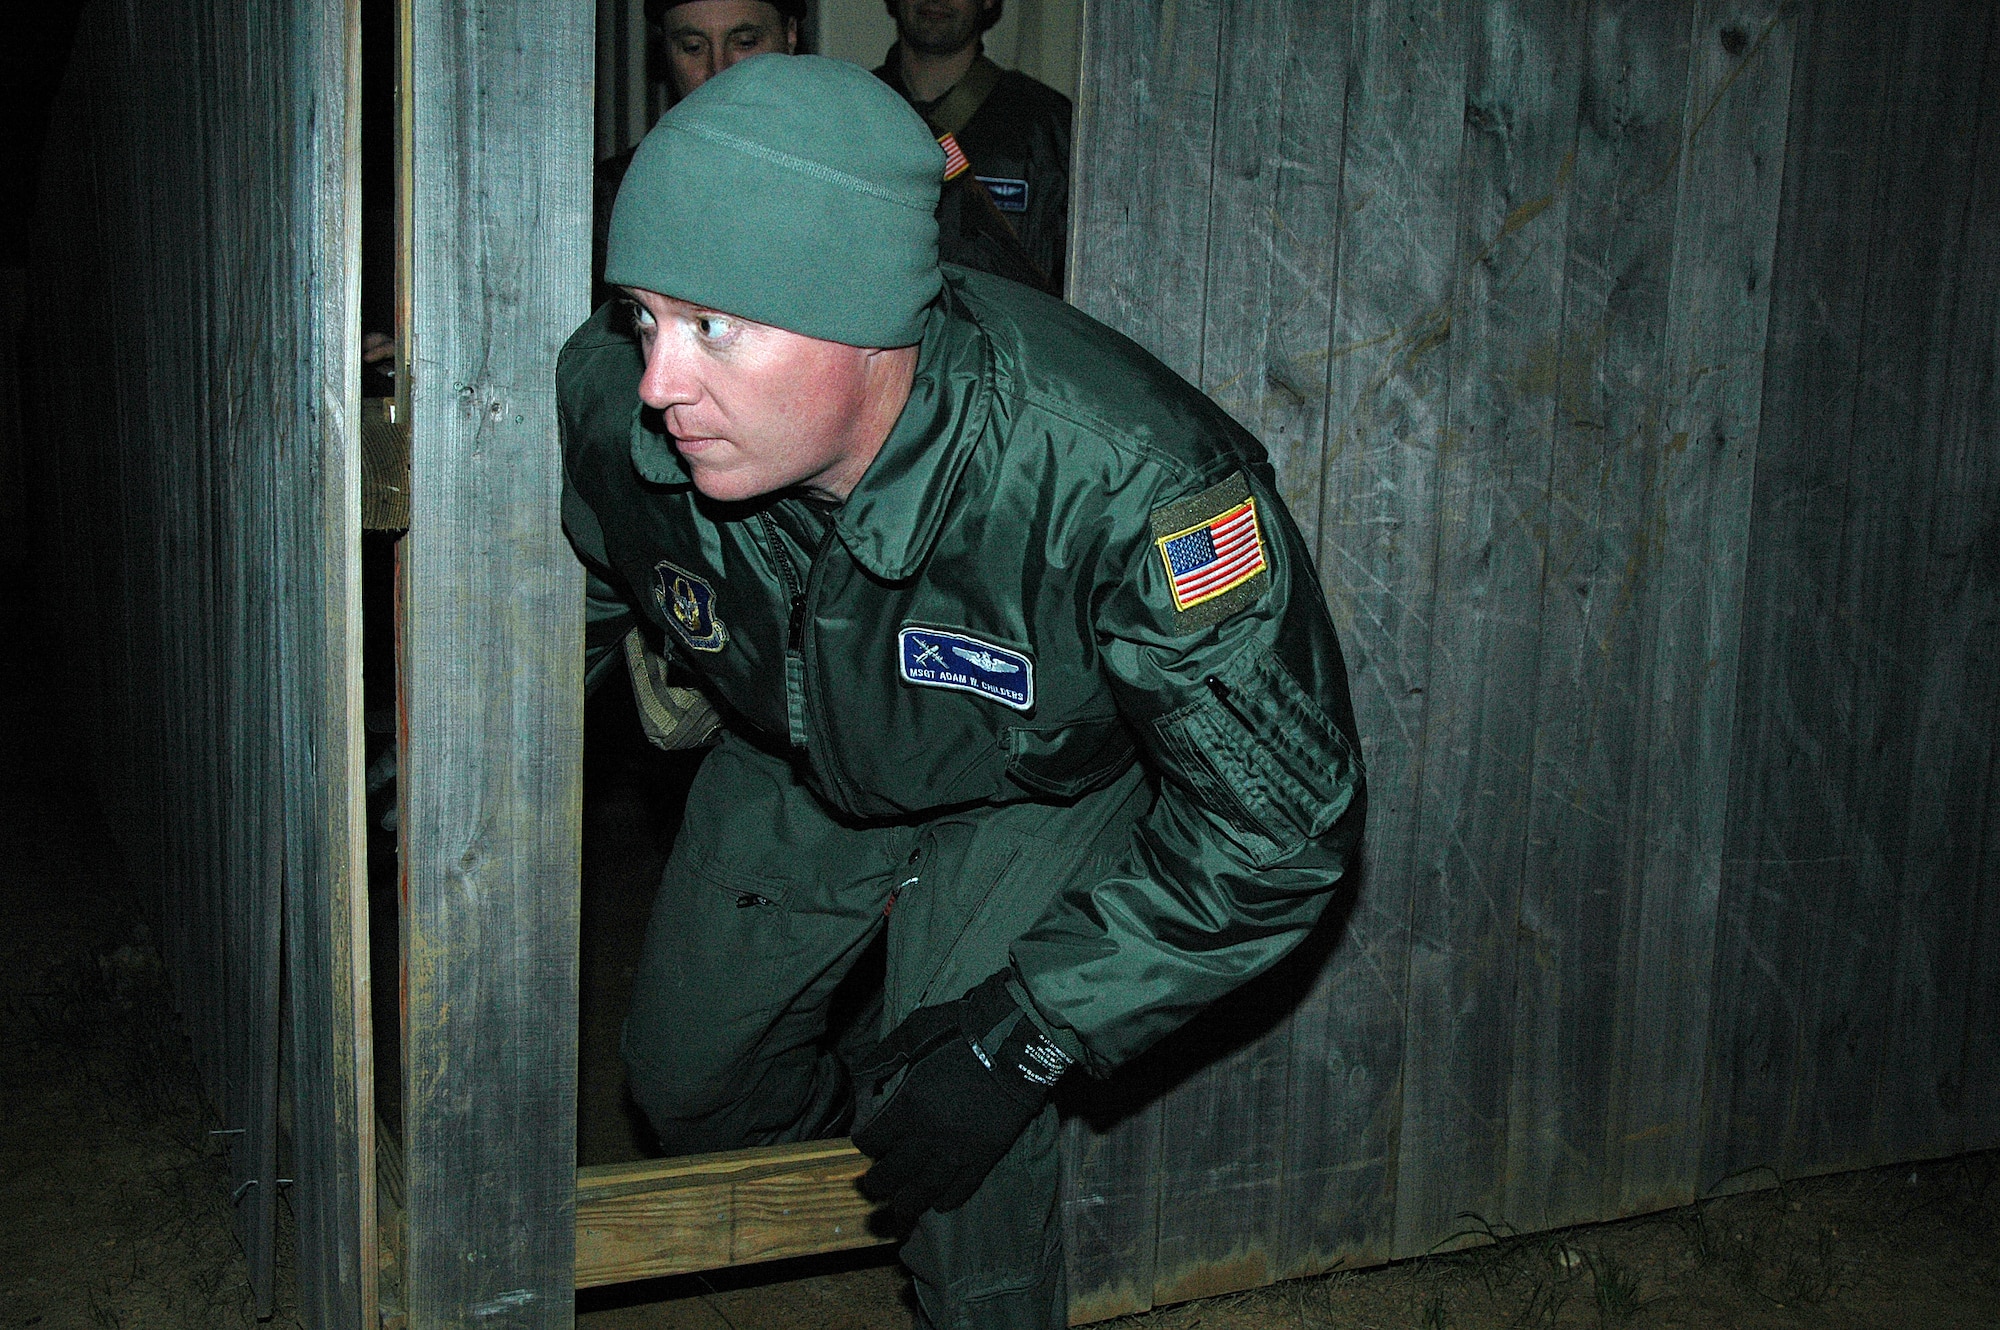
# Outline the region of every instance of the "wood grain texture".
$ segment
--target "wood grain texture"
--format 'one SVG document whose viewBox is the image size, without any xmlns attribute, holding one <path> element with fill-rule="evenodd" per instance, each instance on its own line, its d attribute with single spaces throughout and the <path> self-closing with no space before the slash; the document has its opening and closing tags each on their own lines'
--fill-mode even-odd
<svg viewBox="0 0 2000 1330">
<path fill-rule="evenodd" d="M 1689 43 L 1687 99 L 1675 186 L 1679 195 L 1664 349 L 1663 454 L 1653 509 L 1659 536 L 1642 629 L 1648 676 L 1640 732 L 1644 766 L 1631 794 L 1646 808 L 1615 996 L 1621 1065 L 1647 1071 L 1629 1078 L 1613 1108 L 1614 1151 L 1607 1163 L 1619 1208 L 1634 1212 L 1694 1196 L 1702 1145 L 1698 1130 L 1706 1056 L 1725 802 L 1736 691 L 1733 668 L 1740 629 L 1749 503 L 1764 373 L 1763 356 L 1787 121 L 1793 28 L 1791 12 L 1778 3 L 1697 4 Z"/>
<path fill-rule="evenodd" d="M 1436 550 L 1433 528 L 1438 455 L 1444 438 L 1447 388 L 1446 357 L 1457 256 L 1457 164 L 1463 138 L 1467 15 L 1460 4 L 1371 2 L 1356 5 L 1348 62 L 1338 266 L 1329 347 L 1327 460 L 1318 524 L 1320 570 L 1349 661 L 1356 720 L 1371 781 L 1366 836 L 1347 946 L 1375 972 L 1352 992 L 1357 1002 L 1342 1033 L 1350 1065 L 1369 1069 L 1350 1087 L 1382 1098 L 1348 1110 L 1369 1124 L 1367 1153 L 1394 1160 L 1382 1181 L 1398 1195 L 1394 1214 L 1374 1214 L 1393 1228 L 1356 1235 L 1366 1247 L 1399 1251 L 1410 1124 L 1404 1090 L 1412 852 L 1430 662 L 1430 622 Z M 1395 1047 L 1396 1076 L 1385 1080 L 1384 1047 Z"/>
<path fill-rule="evenodd" d="M 2000 239 L 2000 117 L 1993 108 L 2000 92 L 2000 23 L 1987 36 L 1971 205 L 1967 211 L 1960 258 L 1962 278 L 1955 314 L 1964 339 L 1953 343 L 1950 406 L 1943 419 L 1941 463 L 1951 478 L 1939 504 L 1939 534 L 1933 544 L 1945 557 L 1952 592 L 1946 613 L 1958 622 L 1970 608 L 1979 614 L 1965 650 L 1967 695 L 1986 704 L 1984 800 L 1952 799 L 1958 835 L 1980 826 L 1979 855 L 1955 897 L 1949 897 L 1953 967 L 1937 975 L 1936 986 L 1963 1001 L 1957 1075 L 1944 1072 L 1936 1081 L 1947 1125 L 1956 1125 L 1959 1150 L 1989 1149 L 2000 1143 L 2000 807 L 1994 700 L 2000 689 L 2000 661 L 1992 637 L 2000 618 L 1989 606 L 2000 581 L 1993 559 L 2000 486 L 1990 441 L 2000 434 Z M 1937 1067 L 1949 1067 L 1951 1055 L 1949 1024 L 1941 1021 L 1930 1037 Z M 1978 748 L 1977 708 L 1969 706 L 1957 742 Z M 1982 825 L 1973 810 L 1983 806 L 1987 813 Z"/>
<path fill-rule="evenodd" d="M 1943 6 L 1897 32 L 1896 92 L 1886 118 L 1888 141 L 1904 146 L 1884 159 L 1875 206 L 1878 257 L 1870 271 L 1845 549 L 1843 608 L 1856 625 L 1854 731 L 1867 756 L 1848 779 L 1860 870 L 1847 927 L 1824 928 L 1813 1026 L 1797 1094 L 1813 1109 L 1796 1121 L 1790 1154 L 1793 1169 L 1819 1171 L 1879 1157 L 1899 1158 L 1951 1134 L 1958 1046 L 1963 1038 L 1954 960 L 1966 885 L 1976 877 L 1979 845 L 1960 828 L 1958 809 L 1984 806 L 1982 736 L 1993 733 L 1992 686 L 1979 657 L 1991 658 L 1991 597 L 1964 580 L 1965 517 L 1952 492 L 1965 476 L 1945 440 L 1946 418 L 1979 389 L 1957 349 L 1981 334 L 1977 273 L 1963 270 L 1978 137 L 1962 131 L 1990 115 L 1980 100 L 1993 21 L 1991 5 Z"/>
<path fill-rule="evenodd" d="M 1549 479 L 1556 411 L 1553 359 L 1560 344 L 1581 51 L 1566 38 L 1583 20 L 1579 5 L 1502 3 L 1474 7 L 1468 18 L 1463 139 L 1458 162 L 1456 273 L 1447 311 L 1446 412 L 1439 441 L 1433 530 L 1436 547 L 1427 700 L 1412 873 L 1411 958 L 1402 1144 L 1405 1172 L 1398 1228 L 1441 1237 L 1459 1226 L 1461 1213 L 1512 1222 L 1503 1210 L 1519 907 L 1536 728 L 1530 698 L 1536 686 Z"/>
<path fill-rule="evenodd" d="M 1265 1018 L 1256 993 L 1238 994 L 1178 1041 L 1181 1067 L 1199 1066 L 1162 1104 L 1158 1174 L 1161 1197 L 1154 1271 L 1153 1303 L 1169 1303 L 1275 1278 L 1272 1257 L 1279 1235 L 1285 1139 L 1265 1126 L 1284 1117 L 1290 1029 Z M 1289 36 L 1284 6 L 1276 0 L 1252 0 L 1227 6 L 1216 33 L 1211 154 L 1184 179 L 1167 182 L 1191 200 L 1205 200 L 1207 248 L 1198 277 L 1205 297 L 1190 313 L 1198 315 L 1197 359 L 1188 375 L 1218 399 L 1237 397 L 1246 386 L 1261 396 L 1268 375 L 1274 299 L 1284 299 L 1274 267 L 1279 222 L 1276 204 L 1282 95 L 1272 96 L 1271 71 L 1283 68 Z"/>
<path fill-rule="evenodd" d="M 578 1174 L 576 1283 L 581 1287 L 880 1244 L 893 1240 L 871 1231 L 868 1220 L 873 1208 L 853 1185 L 870 1162 L 844 1139 L 755 1148 L 717 1154 L 583 1168 Z"/>
<path fill-rule="evenodd" d="M 1126 333 L 1186 377 L 1200 376 L 1222 20 L 1225 0 L 1155 0 L 1134 6 L 1089 5 L 1084 48 L 1093 73 L 1081 85 L 1071 208 L 1071 300 L 1087 312 Z M 1153 1306 L 1161 1213 L 1162 1111 L 1155 1086 L 1129 1081 L 1123 1087 L 1082 1089 L 1064 1135 L 1063 1207 L 1072 1316 L 1095 1320 Z"/>
<path fill-rule="evenodd" d="M 259 1310 L 272 1309 L 282 1039 L 293 1081 L 291 1156 L 302 1239 L 300 1294 L 314 1324 L 358 1325 L 368 1318 L 359 1235 L 367 1200 L 353 1096 L 368 1074 L 354 1024 L 349 800 L 359 791 L 349 744 L 356 728 L 352 405 L 352 19 L 344 0 L 263 0 L 249 4 L 102 4 L 85 13 L 61 107 L 41 225 L 39 324 L 56 350 L 46 389 L 59 543 L 86 546 L 71 657 L 82 662 L 78 713 L 99 721 L 87 737 L 128 861 L 154 877 L 164 922 L 163 943 L 206 1092 L 224 1120 L 234 1207 Z M 280 980 L 289 973 L 291 1022 L 280 1030 Z M 103 311 L 116 306 L 121 330 L 107 334 Z"/>
<path fill-rule="evenodd" d="M 1662 431 L 1663 351 L 1677 196 L 1672 186 L 1681 145 L 1691 4 L 1598 4 L 1585 25 L 1560 340 L 1546 362 L 1557 397 L 1534 702 L 1535 745 L 1519 921 L 1504 1217 L 1522 1228 L 1548 1227 L 1601 1215 L 1616 1203 L 1599 1162 L 1611 1147 L 1610 1120 L 1616 1087 L 1637 1070 L 1617 1061 L 1615 993 L 1638 847 L 1637 808 L 1626 795 L 1639 770 L 1637 719 L 1648 671 L 1639 631 L 1656 531 L 1650 503 L 1667 440 Z"/>
<path fill-rule="evenodd" d="M 403 546 L 402 799 L 407 908 L 404 929 L 404 1132 L 410 1236 L 404 1287 L 412 1325 L 566 1328 L 573 1320 L 578 853 L 582 665 L 580 572 L 561 532 L 553 367 L 561 342 L 588 311 L 592 38 L 588 5 L 494 4 L 470 9 L 422 0 L 409 6 L 414 130 L 411 528 Z"/>
<path fill-rule="evenodd" d="M 1916 1156 L 1939 1146 L 1964 1149 L 1986 1101 L 1967 1097 L 1967 1056 L 1973 1046 L 1994 1047 L 1994 1035 L 1973 1015 L 1980 983 L 1993 984 L 1996 965 L 1977 950 L 1987 848 L 1979 813 L 1993 802 L 1991 738 L 2000 719 L 2000 591 L 1977 569 L 1991 516 L 2000 506 L 2000 474 L 1990 442 L 2000 430 L 1992 347 L 2000 328 L 2000 236 L 2000 121 L 1992 102 L 2000 93 L 2000 24 L 1983 8 L 1984 41 L 1971 41 L 1976 21 L 1941 25 L 1967 45 L 1924 64 L 1947 85 L 1931 124 L 1946 135 L 1966 120 L 1977 126 L 1960 151 L 1938 154 L 1930 164 L 1942 173 L 1962 172 L 1964 200 L 1939 241 L 1941 260 L 1927 342 L 1925 395 L 1915 421 L 1921 459 L 1929 463 L 1920 550 L 1912 549 L 1901 560 L 1919 594 L 1902 599 L 1900 633 L 1911 639 L 1905 717 L 1910 755 L 1909 776 L 1899 811 L 1908 823 L 1896 877 L 1897 942 L 1882 1054 L 1875 1064 L 1870 1151 L 1877 1157 Z"/>
<path fill-rule="evenodd" d="M 1072 286 L 1079 304 L 1152 347 L 1260 433 L 1310 539 L 1347 649 L 1372 786 L 1366 864 L 1349 918 L 1302 971 L 1243 997 L 1121 1084 L 1068 1088 L 1064 1200 L 1076 1317 L 1429 1248 L 1470 1208 L 1525 1228 L 1602 1218 L 1686 1199 L 1747 1168 L 1794 1172 L 2000 1144 L 2000 881 L 1993 734 L 2000 723 L 1996 291 L 2000 291 L 2000 41 L 1990 7 L 1734 3 L 1162 1 L 1089 15 Z M 57 124 L 33 289 L 57 431 L 49 509 L 73 583 L 79 708 L 133 862 L 159 866 L 167 950 L 206 1087 L 241 1136 L 231 1160 L 254 1269 L 270 1269 L 281 921 L 293 983 L 289 1050 L 308 1316 L 350 1326 L 368 1315 L 365 949 L 350 886 L 357 849 L 351 533 L 357 526 L 346 119 L 347 0 L 115 2 L 91 10 Z M 411 272 L 418 441 L 406 562 L 410 1323 L 567 1325 L 580 1226 L 571 1156 L 577 692 L 575 585 L 557 527 L 550 363 L 585 299 L 591 56 L 586 13 L 521 5 L 460 12 L 431 0 L 413 9 L 417 267 Z M 844 1243 L 847 1158 L 713 1177 L 632 1176 L 603 1190 L 605 1271 L 745 1260 Z"/>
<path fill-rule="evenodd" d="M 1745 599 L 1745 636 L 1739 674 L 1744 705 L 1738 721 L 1721 911 L 1704 1185 L 1784 1160 L 1803 1034 L 1801 1001 L 1810 982 L 1816 901 L 1845 895 L 1854 869 L 1843 776 L 1857 760 L 1844 718 L 1851 710 L 1850 673 L 1827 626 L 1836 620 L 1840 533 L 1848 503 L 1848 467 L 1860 370 L 1862 305 L 1873 238 L 1866 214 L 1881 156 L 1889 63 L 1876 58 L 1884 11 L 1856 5 L 1815 11 L 1805 26 L 1808 56 L 1795 90 L 1787 168 L 1790 191 L 1781 230 L 1767 367 L 1767 395 Z"/>
<path fill-rule="evenodd" d="M 373 1327 L 379 1322 L 374 1147 L 374 1064 L 370 1013 L 363 744 L 359 385 L 360 161 L 360 17 L 358 0 L 294 0 L 286 19 L 291 35 L 282 85 L 293 90 L 296 110 L 288 132 L 298 164 L 291 212 L 305 232 L 293 249 L 293 285 L 303 305 L 290 391 L 301 420 L 278 499 L 281 544 L 302 553 L 280 594 L 287 645 L 281 656 L 284 725 L 282 774 L 286 800 L 285 961 L 291 1101 L 291 1207 L 297 1226 L 297 1293 L 302 1320 L 315 1327 Z"/>
<path fill-rule="evenodd" d="M 360 429 L 362 444 L 361 518 L 364 529 L 401 532 L 409 528 L 410 447 L 408 431 L 390 421 L 394 398 L 369 398 L 361 400 Z"/>
</svg>

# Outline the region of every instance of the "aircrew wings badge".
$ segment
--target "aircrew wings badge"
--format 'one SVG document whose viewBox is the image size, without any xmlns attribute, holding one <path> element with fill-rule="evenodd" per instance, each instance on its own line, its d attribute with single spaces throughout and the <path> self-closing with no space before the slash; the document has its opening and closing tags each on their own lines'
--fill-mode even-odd
<svg viewBox="0 0 2000 1330">
<path fill-rule="evenodd" d="M 1164 566 L 1178 624 L 1191 628 L 1205 627 L 1254 602 L 1269 582 L 1269 569 L 1257 503 L 1243 474 L 1238 473 L 1193 497 L 1156 509 L 1151 516 L 1151 531 Z"/>
</svg>

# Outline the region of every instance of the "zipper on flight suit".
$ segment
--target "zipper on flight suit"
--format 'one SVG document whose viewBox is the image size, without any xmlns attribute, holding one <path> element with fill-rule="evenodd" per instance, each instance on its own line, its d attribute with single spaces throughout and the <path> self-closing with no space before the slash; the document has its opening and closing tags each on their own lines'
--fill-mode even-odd
<svg viewBox="0 0 2000 1330">
<path fill-rule="evenodd" d="M 768 510 L 759 510 L 758 517 L 785 586 L 789 601 L 785 646 L 785 688 L 789 743 L 796 748 L 806 748 L 808 737 L 804 717 L 803 634 L 805 619 L 805 588 L 785 543 L 782 532 Z"/>
<path fill-rule="evenodd" d="M 805 637 L 810 618 L 809 609 L 817 587 L 825 554 L 836 535 L 832 520 L 819 513 L 824 527 L 805 577 L 801 578 L 776 521 L 766 508 L 757 513 L 790 597 L 786 649 L 786 692 L 789 739 L 794 747 L 809 751 L 817 748 L 825 760 L 815 764 L 845 800 L 852 801 L 854 793 L 847 789 L 824 724 L 824 698 L 818 698 L 821 725 L 813 726 L 814 708 L 808 706 L 809 681 Z"/>
</svg>

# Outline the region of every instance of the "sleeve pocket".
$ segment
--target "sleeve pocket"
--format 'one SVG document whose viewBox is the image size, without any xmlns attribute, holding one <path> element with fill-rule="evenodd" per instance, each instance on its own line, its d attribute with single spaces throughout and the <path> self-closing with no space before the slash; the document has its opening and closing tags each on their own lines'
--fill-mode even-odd
<svg viewBox="0 0 2000 1330">
<path fill-rule="evenodd" d="M 1358 756 L 1324 708 L 1270 652 L 1253 649 L 1204 680 L 1204 695 L 1154 722 L 1164 762 L 1204 807 L 1232 825 L 1260 867 L 1284 858 L 1330 830 L 1347 808 L 1362 777 Z"/>
</svg>

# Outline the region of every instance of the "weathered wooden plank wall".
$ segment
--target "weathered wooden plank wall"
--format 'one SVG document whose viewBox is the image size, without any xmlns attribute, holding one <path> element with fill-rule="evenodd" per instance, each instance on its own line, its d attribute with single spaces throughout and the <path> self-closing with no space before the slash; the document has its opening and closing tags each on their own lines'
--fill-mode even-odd
<svg viewBox="0 0 2000 1330">
<path fill-rule="evenodd" d="M 1264 439 L 1320 567 L 1347 649 L 1371 783 L 1366 860 L 1349 914 L 1288 973 L 1241 996 L 1132 1078 L 1172 1092 L 1082 1095 L 1066 1183 L 1078 1320 L 1331 1266 L 1417 1254 L 1465 1229 L 1464 1213 L 1525 1230 L 1633 1213 L 1767 1178 L 2000 1144 L 2000 884 L 1989 858 L 2000 681 L 2000 378 L 2000 37 L 1991 5 L 1798 4 L 1775 0 L 1157 0 L 1090 9 L 1080 118 L 1073 298 L 1198 382 Z"/>
<path fill-rule="evenodd" d="M 412 0 L 406 7 L 412 56 L 408 93 L 414 115 L 410 359 L 413 410 L 410 531 L 401 548 L 404 1042 L 403 1120 L 408 1230 L 405 1299 L 412 1326 L 567 1327 L 573 1319 L 582 670 L 581 573 L 560 529 L 560 470 L 552 367 L 563 339 L 589 312 L 593 6 Z"/>
<path fill-rule="evenodd" d="M 47 549 L 60 550 L 75 706 L 132 868 L 160 889 L 165 948 L 209 1096 L 224 1118 L 240 1223 L 260 1307 L 269 1309 L 278 1182 L 281 1033 L 294 1099 L 287 1153 L 300 1229 L 300 1294 L 318 1325 L 372 1324 L 372 1173 L 367 1161 L 366 942 L 355 917 L 359 827 L 357 362 L 354 342 L 356 10 L 345 0 L 261 0 L 251 3 L 101 1 L 86 10 L 47 148 L 32 283 L 34 370 Z"/>
<path fill-rule="evenodd" d="M 1996 893 L 1989 834 L 2000 598 L 1994 583 L 2000 501 L 1995 356 L 2000 349 L 2000 25 L 1992 5 L 1965 3 L 1907 12 L 1829 5 L 1813 13 L 1806 33 L 1817 54 L 1793 100 L 1787 203 L 1750 561 L 1743 683 L 1722 894 L 1724 947 L 1706 1172 L 1718 1176 L 1769 1165 L 1790 1174 L 1977 1147 L 1994 1139 Z"/>
</svg>

